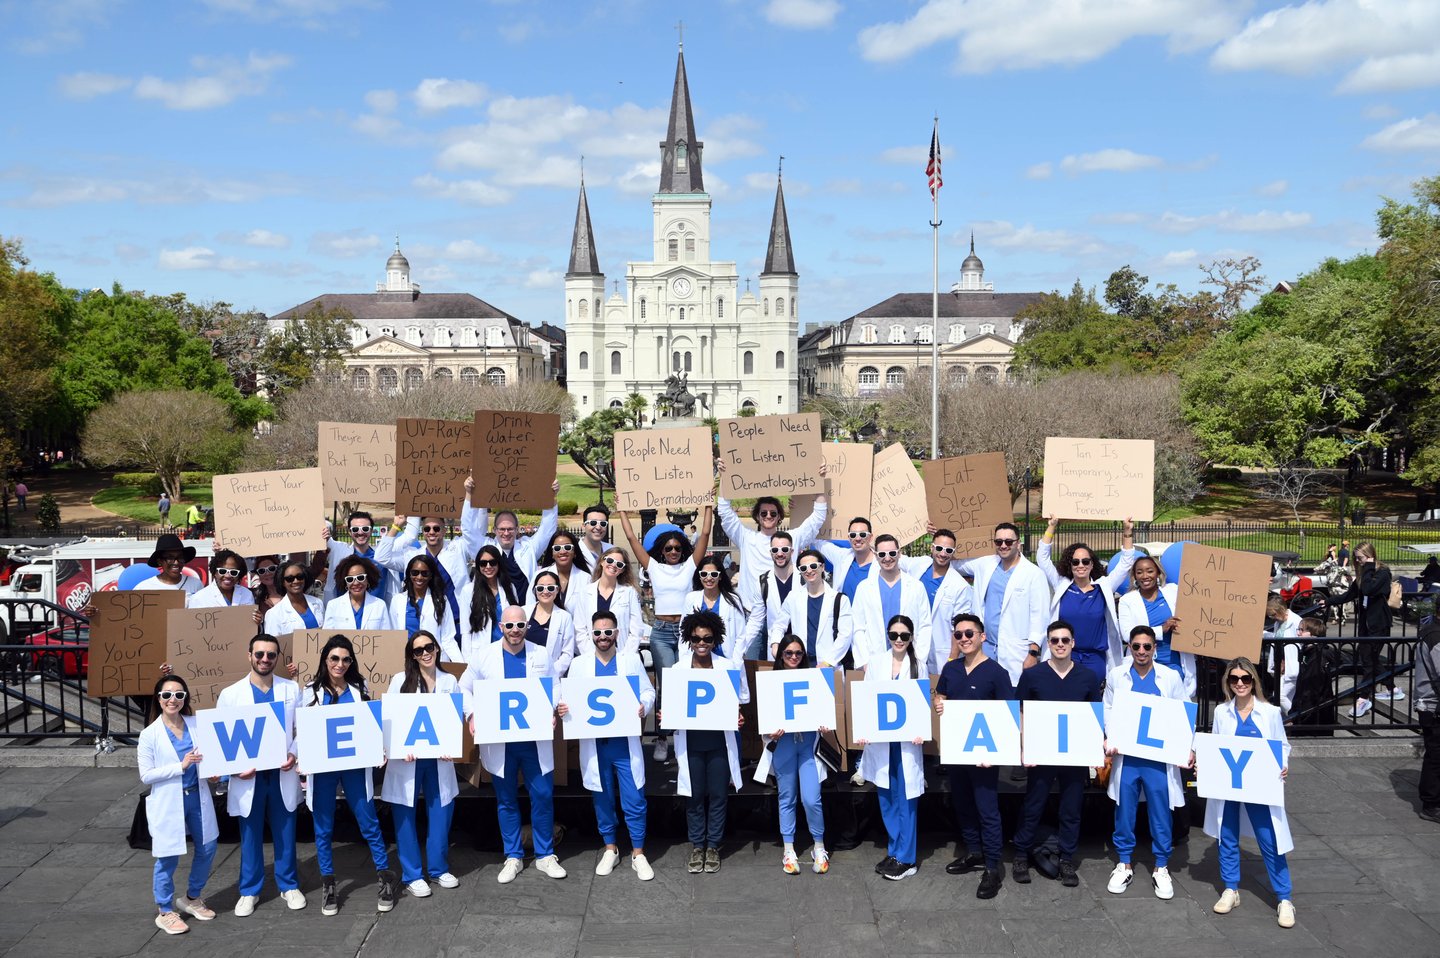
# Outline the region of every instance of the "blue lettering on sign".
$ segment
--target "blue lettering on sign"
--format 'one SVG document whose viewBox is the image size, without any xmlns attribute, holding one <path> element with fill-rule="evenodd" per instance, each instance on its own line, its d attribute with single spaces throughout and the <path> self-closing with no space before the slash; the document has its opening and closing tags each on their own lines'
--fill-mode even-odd
<svg viewBox="0 0 1440 958">
<path fill-rule="evenodd" d="M 616 715 L 615 708 L 607 701 L 612 695 L 612 690 L 605 688 L 597 688 L 592 691 L 588 699 L 589 708 L 595 713 L 587 720 L 587 724 L 594 726 L 605 726 L 613 723 Z"/>
<path fill-rule="evenodd" d="M 1058 724 L 1057 735 L 1058 751 L 1061 753 L 1068 753 L 1069 749 L 1068 744 L 1068 715 L 1061 712 L 1058 716 L 1059 721 Z"/>
<path fill-rule="evenodd" d="M 882 692 L 877 695 L 877 723 L 879 731 L 893 731 L 904 727 L 906 716 L 906 706 L 904 696 L 896 693 Z"/>
<path fill-rule="evenodd" d="M 524 713 L 528 705 L 528 700 L 524 692 L 514 691 L 501 691 L 499 699 L 499 726 L 502 731 L 507 730 L 511 727 L 510 723 L 513 718 L 515 728 L 528 730 L 529 726 L 524 717 Z"/>
<path fill-rule="evenodd" d="M 705 682 L 692 682 L 688 685 L 687 698 L 687 717 L 692 718 L 697 717 L 699 707 L 715 700 L 716 692 L 714 686 Z"/>
<path fill-rule="evenodd" d="M 436 748 L 440 745 L 438 733 L 428 708 L 421 707 L 416 710 L 411 727 L 404 740 L 405 746 L 412 746 L 419 741 L 424 741 Z"/>
<path fill-rule="evenodd" d="M 787 722 L 792 721 L 796 718 L 797 708 L 808 703 L 808 698 L 805 693 L 808 689 L 808 682 L 783 682 L 784 715 Z"/>
<path fill-rule="evenodd" d="M 355 718 L 351 715 L 333 718 L 327 718 L 325 722 L 327 749 L 327 756 L 332 759 L 356 757 L 357 750 L 353 743 Z"/>
<path fill-rule="evenodd" d="M 1249 750 L 1242 750 L 1238 758 L 1229 748 L 1219 748 L 1220 753 L 1230 770 L 1232 777 L 1232 788 L 1237 789 L 1242 788 L 1244 770 L 1254 753 Z"/>
<path fill-rule="evenodd" d="M 238 721 L 232 724 L 217 722 L 212 724 L 223 755 L 227 762 L 234 762 L 238 752 L 242 750 L 247 758 L 253 759 L 257 758 L 265 724 L 265 716 L 259 716 L 249 726 L 243 721 Z"/>
<path fill-rule="evenodd" d="M 1157 748 L 1164 748 L 1165 743 L 1163 739 L 1154 738 L 1150 734 L 1150 725 L 1152 710 L 1151 706 L 1141 706 L 1139 725 L 1137 735 L 1137 744 Z"/>
<path fill-rule="evenodd" d="M 967 752 L 981 749 L 991 752 L 999 752 L 993 736 L 983 715 L 977 713 L 963 748 Z"/>
</svg>

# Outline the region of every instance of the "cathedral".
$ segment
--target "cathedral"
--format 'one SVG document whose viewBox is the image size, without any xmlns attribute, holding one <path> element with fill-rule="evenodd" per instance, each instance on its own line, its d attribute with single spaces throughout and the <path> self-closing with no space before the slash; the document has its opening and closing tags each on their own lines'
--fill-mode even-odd
<svg viewBox="0 0 1440 958">
<path fill-rule="evenodd" d="M 650 414 L 661 418 L 677 414 L 672 398 L 685 388 L 697 401 L 692 415 L 730 417 L 751 409 L 756 414 L 787 413 L 798 408 L 798 279 L 791 244 L 782 185 L 778 178 L 770 231 L 757 290 L 741 289 L 736 263 L 711 258 L 711 199 L 703 184 L 703 143 L 697 138 L 682 47 L 678 57 L 666 138 L 661 144 L 661 176 L 652 200 L 653 245 L 650 260 L 628 262 L 622 295 L 618 285 L 607 297 L 605 276 L 599 268 L 593 227 L 582 180 L 565 283 L 567 385 L 581 417 L 600 409 L 620 406 L 632 392 L 648 399 Z"/>
</svg>

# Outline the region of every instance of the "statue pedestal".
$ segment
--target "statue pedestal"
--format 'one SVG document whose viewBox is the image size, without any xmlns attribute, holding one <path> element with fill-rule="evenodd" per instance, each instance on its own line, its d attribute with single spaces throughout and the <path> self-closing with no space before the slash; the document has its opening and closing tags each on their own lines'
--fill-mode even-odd
<svg viewBox="0 0 1440 958">
<path fill-rule="evenodd" d="M 702 418 L 695 416 L 676 417 L 662 416 L 652 420 L 651 424 L 652 428 L 683 428 L 704 427 L 705 423 Z"/>
</svg>

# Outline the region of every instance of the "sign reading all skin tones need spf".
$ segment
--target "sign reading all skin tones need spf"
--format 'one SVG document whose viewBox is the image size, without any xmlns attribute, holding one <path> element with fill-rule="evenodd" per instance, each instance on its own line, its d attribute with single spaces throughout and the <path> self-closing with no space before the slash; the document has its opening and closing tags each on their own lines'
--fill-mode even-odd
<svg viewBox="0 0 1440 958">
<path fill-rule="evenodd" d="M 324 482 L 320 468 L 309 468 L 213 476 L 212 483 L 216 539 L 243 556 L 278 554 L 324 548 Z"/>
<path fill-rule="evenodd" d="M 818 539 L 845 539 L 849 523 L 855 516 L 869 516 L 871 503 L 871 489 L 874 455 L 873 447 L 869 444 L 828 442 L 821 445 L 821 454 L 826 466 L 824 489 L 828 503 L 827 516 L 818 533 Z M 791 498 L 788 524 L 791 529 L 798 528 L 814 511 L 815 495 L 798 495 Z"/>
<path fill-rule="evenodd" d="M 940 529 L 948 529 L 956 534 L 955 560 L 993 554 L 993 529 L 999 522 L 1011 522 L 1014 518 L 1007 477 L 1004 453 L 984 453 L 929 461 L 922 465 L 929 521 Z"/>
<path fill-rule="evenodd" d="M 475 482 L 471 505 L 496 509 L 549 508 L 555 501 L 551 488 L 555 480 L 560 426 L 560 416 L 552 414 L 484 410 L 475 412 L 473 461 Z"/>
<path fill-rule="evenodd" d="M 985 701 L 951 700 L 945 702 L 944 710 L 940 717 L 940 762 L 946 765 L 1019 765 L 1021 757 L 1020 702 L 1013 700 Z"/>
<path fill-rule="evenodd" d="M 815 494 L 820 491 L 821 438 L 820 417 L 816 412 L 720 420 L 719 429 L 719 454 L 727 469 L 721 476 L 721 495 L 730 499 L 769 495 Z"/>
<path fill-rule="evenodd" d="M 1198 707 L 1194 703 L 1148 694 L 1123 691 L 1115 695 L 1108 720 L 1107 735 L 1109 743 L 1122 755 L 1144 758 L 1184 767 L 1189 761 Z"/>
<path fill-rule="evenodd" d="M 561 681 L 559 699 L 567 705 L 567 712 L 561 721 L 564 738 L 568 740 L 641 735 L 640 705 L 640 681 L 648 681 L 646 677 L 632 675 L 620 676 L 567 677 Z"/>
<path fill-rule="evenodd" d="M 394 675 L 403 671 L 408 635 L 405 630 L 382 630 L 364 631 L 325 629 L 321 630 L 298 630 L 289 636 L 281 636 L 281 662 L 287 663 L 293 659 L 298 667 L 296 681 L 305 687 L 313 681 L 321 650 L 330 637 L 339 634 L 349 639 L 354 647 L 357 665 L 366 682 L 369 695 L 378 699 L 385 691 Z"/>
<path fill-rule="evenodd" d="M 378 767 L 384 760 L 381 703 L 376 700 L 299 708 L 295 712 L 296 729 L 295 744 L 299 770 L 308 775 L 325 772 Z"/>
<path fill-rule="evenodd" d="M 480 680 L 474 683 L 472 697 L 474 741 L 481 744 L 494 744 L 520 742 L 551 742 L 555 736 L 555 720 L 553 698 L 553 680 L 548 677 L 529 677 L 513 679 Z"/>
<path fill-rule="evenodd" d="M 167 616 L 170 611 L 183 609 L 185 594 L 179 591 L 141 590 L 137 591 L 95 591 L 90 600 L 98 609 L 90 621 L 91 631 L 88 672 L 88 694 L 93 697 L 151 694 L 161 664 L 167 660 Z"/>
<path fill-rule="evenodd" d="M 672 730 L 705 730 L 734 731 L 738 729 L 740 683 L 746 680 L 743 671 L 722 668 L 700 669 L 672 666 L 665 669 L 662 686 L 666 696 L 661 715 L 662 728 Z"/>
<path fill-rule="evenodd" d="M 1284 782 L 1281 775 L 1285 762 L 1285 742 L 1269 739 L 1200 733 L 1194 739 L 1197 793 L 1202 797 L 1272 806 L 1284 806 Z"/>
<path fill-rule="evenodd" d="M 875 535 L 886 533 L 896 536 L 902 548 L 925 534 L 928 521 L 926 490 L 904 447 L 897 442 L 875 456 L 873 464 L 870 513 Z"/>
<path fill-rule="evenodd" d="M 616 486 L 617 507 L 624 511 L 633 512 L 643 509 L 690 509 L 714 504 L 714 470 L 710 431 L 703 427 L 616 432 L 613 441 L 613 463 Z"/>
<path fill-rule="evenodd" d="M 175 674 L 187 680 L 193 708 L 211 708 L 214 704 L 220 691 L 249 674 L 249 640 L 257 631 L 253 619 L 254 605 L 242 606 L 178 609 L 167 612 L 168 658 Z"/>
<path fill-rule="evenodd" d="M 849 683 L 847 689 L 851 704 L 850 729 L 852 742 L 913 742 L 916 738 L 926 742 L 932 739 L 930 684 L 928 679 L 887 681 L 882 679 Z"/>
<path fill-rule="evenodd" d="M 1023 760 L 1026 765 L 1040 765 L 1100 768 L 1104 763 L 1104 704 L 1096 702 L 1055 702 L 1031 700 L 1023 703 L 1022 714 L 1023 744 Z"/>
<path fill-rule="evenodd" d="M 1172 635 L 1172 649 L 1225 659 L 1244 656 L 1258 662 L 1261 657 L 1261 642 L 1273 560 L 1269 556 L 1206 546 L 1191 542 L 1184 545 L 1180 573 L 1177 583 L 1178 599 L 1174 615 L 1180 620 Z"/>
<path fill-rule="evenodd" d="M 203 778 L 279 768 L 287 760 L 285 706 L 284 702 L 267 702 L 221 709 L 204 709 L 197 711 L 193 746 L 202 756 L 198 774 Z"/>
<path fill-rule="evenodd" d="M 462 754 L 464 697 L 461 692 L 448 693 L 411 693 L 386 695 L 382 701 L 381 713 L 385 752 L 390 761 L 403 761 L 409 754 L 418 759 L 460 758 Z"/>
<path fill-rule="evenodd" d="M 318 438 L 317 445 L 319 466 L 324 477 L 325 501 L 332 502 L 393 503 L 395 471 L 395 425 L 319 422 L 317 426 Z"/>
<path fill-rule="evenodd" d="M 1154 442 L 1150 440 L 1123 440 L 1050 437 L 1046 439 L 1044 466 L 1043 505 L 1045 514 L 1075 519 L 1150 521 L 1154 514 Z"/>
<path fill-rule="evenodd" d="M 398 515 L 453 519 L 459 516 L 464 498 L 464 481 L 470 475 L 473 450 L 473 422 L 403 418 L 396 421 L 395 470 L 395 510 Z"/>
<path fill-rule="evenodd" d="M 836 729 L 835 669 L 812 668 L 756 671 L 757 729 L 762 737 L 781 729 L 786 732 L 810 732 L 825 728 Z"/>
</svg>

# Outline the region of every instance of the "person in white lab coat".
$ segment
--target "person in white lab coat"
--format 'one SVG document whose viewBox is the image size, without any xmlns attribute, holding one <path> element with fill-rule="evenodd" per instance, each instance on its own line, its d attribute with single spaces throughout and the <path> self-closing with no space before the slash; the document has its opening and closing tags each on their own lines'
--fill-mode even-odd
<svg viewBox="0 0 1440 958">
<path fill-rule="evenodd" d="M 576 622 L 590 621 L 596 611 L 613 611 L 616 616 L 619 630 L 619 648 L 621 653 L 638 652 L 644 627 L 636 582 L 623 549 L 611 545 L 603 554 L 592 574 L 592 580 L 578 592 L 573 608 L 568 606 Z M 578 652 L 592 651 L 589 635 L 579 632 L 576 637 Z"/>
<path fill-rule="evenodd" d="M 824 580 L 823 555 L 812 547 L 801 552 L 795 563 L 804 587 L 792 589 L 771 624 L 768 641 L 772 656 L 778 652 L 780 643 L 788 633 L 800 637 L 806 646 L 807 657 L 822 667 L 835 666 L 845 659 L 853 641 L 853 614 L 849 600 Z"/>
<path fill-rule="evenodd" d="M 410 558 L 405 567 L 401 589 L 389 600 L 390 613 L 393 624 L 412 635 L 423 629 L 435 637 L 440 646 L 440 662 L 462 662 L 463 658 L 458 641 L 459 623 L 451 612 L 438 564 L 429 553 L 421 551 Z"/>
<path fill-rule="evenodd" d="M 968 560 L 958 570 L 973 579 L 972 610 L 984 621 L 986 638 L 984 653 L 1007 669 L 1013 683 L 1018 681 L 1021 670 L 1039 663 L 1050 618 L 1051 590 L 1045 576 L 1035 564 L 1024 558 L 1021 551 L 1018 528 L 1011 522 L 1001 522 L 994 529 L 995 554 Z"/>
<path fill-rule="evenodd" d="M 928 664 L 931 660 L 931 611 L 925 587 L 916 579 L 902 573 L 898 540 L 887 532 L 875 538 L 873 548 L 879 570 L 878 575 L 866 579 L 856 588 L 852 604 L 854 631 L 852 654 L 856 668 L 863 668 L 871 655 L 884 655 L 889 645 L 886 636 L 886 623 L 896 615 L 904 615 L 916 624 L 913 646 L 914 654 Z"/>
<path fill-rule="evenodd" d="M 211 583 L 197 592 L 187 595 L 185 602 L 186 608 L 204 608 L 255 605 L 252 591 L 241 583 L 247 571 L 245 560 L 239 554 L 227 549 L 221 549 L 213 555 L 209 564 Z"/>
<path fill-rule="evenodd" d="M 938 675 L 951 657 L 953 642 L 949 639 L 955 615 L 972 612 L 972 591 L 970 585 L 959 572 L 954 561 L 957 540 L 954 531 L 943 529 L 932 529 L 930 556 L 901 557 L 901 567 L 905 573 L 917 579 L 925 589 L 931 610 L 930 621 L 931 646 L 928 664 L 931 674 Z"/>
<path fill-rule="evenodd" d="M 282 636 L 300 630 L 318 630 L 325 618 L 325 610 L 322 601 L 318 598 L 308 595 L 307 591 L 313 582 L 307 563 L 292 561 L 283 565 L 277 576 L 284 588 L 284 594 L 277 603 L 264 613 L 262 629 L 267 635 Z"/>
<path fill-rule="evenodd" d="M 692 579 L 693 589 L 686 595 L 683 606 L 685 616 L 700 610 L 712 612 L 721 618 L 725 626 L 725 639 L 723 648 L 716 650 L 719 654 L 733 661 L 743 661 L 745 649 L 740 643 L 750 631 L 751 613 L 736 590 L 719 556 L 712 555 L 704 558 L 698 565 Z"/>
<path fill-rule="evenodd" d="M 380 580 L 380 570 L 371 560 L 358 556 L 352 556 L 338 563 L 337 572 L 346 592 L 327 604 L 323 628 L 349 630 L 388 630 L 393 628 L 388 604 L 370 592 Z"/>
<path fill-rule="evenodd" d="M 571 613 L 559 604 L 560 579 L 553 569 L 545 568 L 536 573 L 531 586 L 532 599 L 525 606 L 527 618 L 527 640 L 537 645 L 545 647 L 551 658 L 552 674 L 557 677 L 565 677 L 576 654 L 576 627 Z"/>
</svg>

